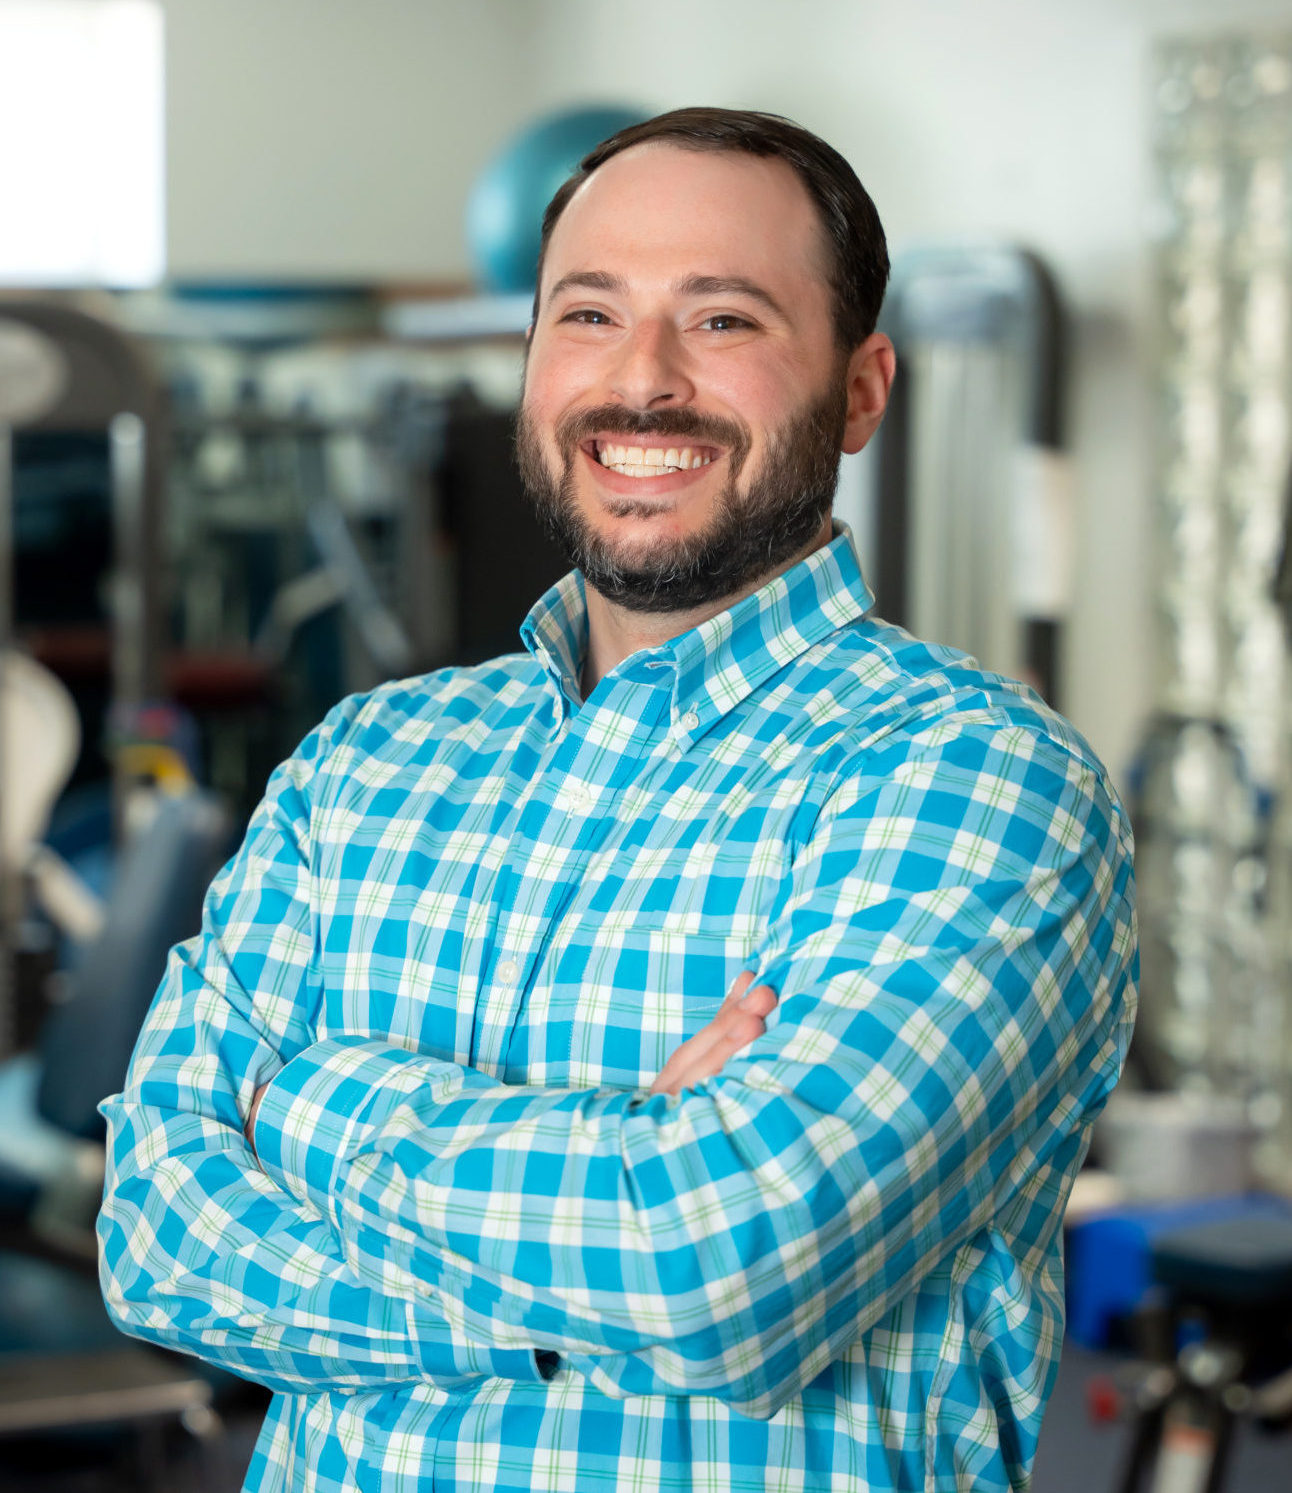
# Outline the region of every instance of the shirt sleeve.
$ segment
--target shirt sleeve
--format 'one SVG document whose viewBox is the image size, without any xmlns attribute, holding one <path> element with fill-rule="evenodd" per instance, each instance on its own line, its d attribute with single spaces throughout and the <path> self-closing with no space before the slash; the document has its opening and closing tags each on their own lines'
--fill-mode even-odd
<svg viewBox="0 0 1292 1493">
<path fill-rule="evenodd" d="M 554 1362 L 522 1345 L 497 1350 L 454 1329 L 438 1308 L 434 1289 L 405 1290 L 352 1267 L 331 1219 L 309 1199 L 291 1196 L 258 1167 L 244 1136 L 245 1119 L 258 1086 L 311 1040 L 308 1025 L 318 999 L 306 837 L 312 769 L 338 717 L 335 712 L 275 774 L 240 851 L 208 893 L 201 935 L 174 950 L 132 1058 L 124 1090 L 100 1106 L 108 1122 L 108 1172 L 99 1223 L 101 1284 L 110 1314 L 127 1333 L 194 1354 L 281 1391 L 359 1388 L 428 1381 L 452 1390 L 491 1376 L 536 1380 L 551 1372 Z"/>
<path fill-rule="evenodd" d="M 509 1347 L 531 1342 L 561 1353 L 606 1392 L 713 1395 L 756 1417 L 772 1414 L 982 1228 L 1004 1228 L 1024 1253 L 1055 1237 L 1067 1182 L 1081 1160 L 1091 1124 L 1121 1072 L 1133 1014 L 1135 949 L 1129 829 L 1099 770 L 1038 731 L 996 722 L 935 726 L 839 787 L 802 850 L 756 960 L 757 974 L 781 995 L 764 1036 L 728 1062 L 721 1075 L 679 1096 L 505 1088 L 463 1069 L 365 1038 L 324 1041 L 298 1054 L 269 1085 L 257 1122 L 256 1141 L 266 1170 L 335 1224 L 357 1274 L 428 1294 L 467 1334 Z"/>
</svg>

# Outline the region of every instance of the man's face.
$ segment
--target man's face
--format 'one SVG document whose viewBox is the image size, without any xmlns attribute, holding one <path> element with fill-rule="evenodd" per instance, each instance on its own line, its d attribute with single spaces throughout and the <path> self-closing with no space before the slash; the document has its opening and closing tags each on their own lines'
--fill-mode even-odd
<svg viewBox="0 0 1292 1493">
<path fill-rule="evenodd" d="M 517 447 L 530 497 L 591 585 L 609 599 L 635 610 L 680 611 L 735 596 L 817 543 L 825 531 L 847 419 L 846 364 L 834 342 L 823 233 L 813 202 L 789 166 L 774 159 L 690 151 L 660 142 L 634 147 L 605 163 L 573 197 L 551 235 L 528 357 Z"/>
</svg>

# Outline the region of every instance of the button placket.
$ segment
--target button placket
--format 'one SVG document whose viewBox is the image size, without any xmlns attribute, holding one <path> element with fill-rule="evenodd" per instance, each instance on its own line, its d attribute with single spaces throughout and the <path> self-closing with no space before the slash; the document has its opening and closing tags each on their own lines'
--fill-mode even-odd
<svg viewBox="0 0 1292 1493">
<path fill-rule="evenodd" d="M 637 726 L 610 746 L 595 728 L 597 707 L 586 708 L 567 723 L 565 736 L 555 745 L 543 775 L 552 784 L 548 791 L 534 793 L 518 823 L 508 855 L 512 872 L 501 880 L 510 892 L 506 907 L 500 907 L 495 946 L 499 961 L 493 971 L 488 1028 L 480 1043 L 495 1064 L 504 1066 L 518 1024 L 523 1021 L 531 987 L 540 976 L 548 947 L 569 903 L 578 895 L 588 861 L 613 824 L 605 817 L 626 777 L 646 771 L 660 742 L 668 739 L 668 707 L 662 692 L 654 690 L 655 706 Z M 539 864 L 555 850 L 570 857 L 559 895 L 536 885 L 526 871 L 537 847 Z M 510 969 L 515 969 L 515 984 L 507 983 Z"/>
<path fill-rule="evenodd" d="M 524 964 L 514 957 L 503 956 L 503 950 L 533 947 L 523 919 L 517 922 L 514 914 L 525 899 L 526 864 L 536 845 L 543 844 L 543 823 L 551 811 L 542 809 L 542 785 L 553 776 L 562 776 L 578 757 L 580 733 L 573 720 L 567 720 L 558 737 L 550 742 L 547 759 L 526 785 L 508 836 L 508 847 L 501 867 L 489 886 L 491 945 L 499 959 L 490 977 L 482 981 L 476 1003 L 473 1057 L 477 1066 L 490 1073 L 500 1064 L 521 1004 Z"/>
</svg>

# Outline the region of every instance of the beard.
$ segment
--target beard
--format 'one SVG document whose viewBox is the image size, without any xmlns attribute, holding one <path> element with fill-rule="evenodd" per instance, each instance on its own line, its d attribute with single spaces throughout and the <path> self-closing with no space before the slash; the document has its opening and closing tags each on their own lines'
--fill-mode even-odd
<svg viewBox="0 0 1292 1493">
<path fill-rule="evenodd" d="M 522 482 L 543 526 L 592 588 L 609 601 L 631 611 L 659 613 L 695 609 L 746 592 L 805 550 L 826 523 L 836 488 L 846 416 L 846 392 L 841 374 L 822 395 L 795 413 L 771 435 L 763 461 L 742 489 L 739 479 L 752 445 L 749 430 L 742 422 L 703 415 L 689 408 L 637 412 L 615 404 L 577 411 L 559 421 L 553 434 L 563 467 L 557 476 L 549 469 L 538 432 L 522 404 L 515 440 Z M 644 544 L 619 543 L 599 533 L 579 507 L 575 493 L 575 467 L 581 444 L 596 432 L 632 437 L 677 437 L 679 442 L 724 447 L 728 450 L 729 476 L 704 527 L 696 534 Z M 627 496 L 605 504 L 612 516 L 626 517 L 658 511 Z"/>
</svg>

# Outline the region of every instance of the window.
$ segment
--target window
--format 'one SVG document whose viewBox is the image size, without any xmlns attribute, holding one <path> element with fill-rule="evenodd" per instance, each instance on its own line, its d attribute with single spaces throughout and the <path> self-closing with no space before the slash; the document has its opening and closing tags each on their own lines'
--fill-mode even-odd
<svg viewBox="0 0 1292 1493">
<path fill-rule="evenodd" d="M 0 286 L 102 286 L 128 288 L 155 285 L 165 269 L 164 172 L 163 20 L 159 0 L 0 0 Z"/>
</svg>

